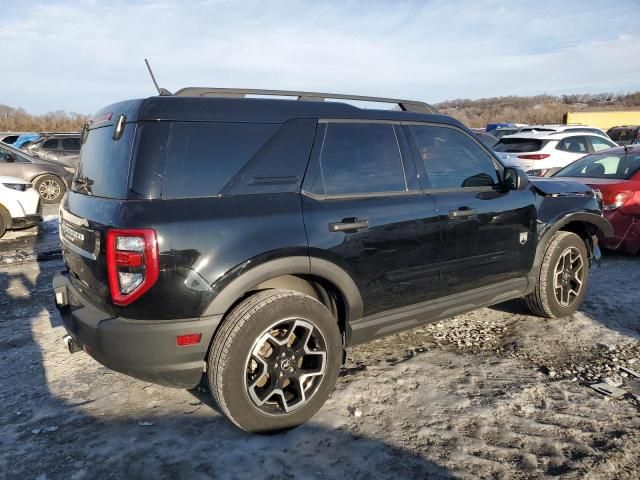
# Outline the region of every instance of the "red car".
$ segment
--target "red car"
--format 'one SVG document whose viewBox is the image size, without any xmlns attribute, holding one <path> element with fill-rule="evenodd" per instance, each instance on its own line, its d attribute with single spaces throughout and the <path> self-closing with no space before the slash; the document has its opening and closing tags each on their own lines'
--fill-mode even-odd
<svg viewBox="0 0 640 480">
<path fill-rule="evenodd" d="M 600 243 L 603 247 L 633 254 L 640 252 L 640 145 L 628 145 L 623 147 L 616 147 L 588 155 L 572 163 L 553 175 L 553 177 L 570 177 L 583 183 L 600 192 L 602 197 L 604 217 L 612 224 L 614 230 L 614 238 L 600 238 Z"/>
</svg>

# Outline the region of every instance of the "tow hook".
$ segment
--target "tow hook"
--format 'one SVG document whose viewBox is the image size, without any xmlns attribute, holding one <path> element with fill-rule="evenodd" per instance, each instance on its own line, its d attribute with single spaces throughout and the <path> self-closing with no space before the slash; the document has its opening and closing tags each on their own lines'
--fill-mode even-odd
<svg viewBox="0 0 640 480">
<path fill-rule="evenodd" d="M 63 341 L 65 344 L 70 354 L 71 353 L 72 354 L 83 350 L 82 346 L 77 342 L 74 338 L 67 334 L 63 337 Z"/>
</svg>

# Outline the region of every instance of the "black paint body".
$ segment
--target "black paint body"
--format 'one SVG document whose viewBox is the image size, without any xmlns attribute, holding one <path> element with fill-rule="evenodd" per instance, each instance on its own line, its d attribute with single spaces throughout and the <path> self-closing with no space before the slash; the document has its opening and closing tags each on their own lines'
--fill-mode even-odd
<svg viewBox="0 0 640 480">
<path fill-rule="evenodd" d="M 403 122 L 445 125 L 473 136 L 462 124 L 447 116 L 360 109 L 340 103 L 276 100 L 154 97 L 112 105 L 100 112 L 127 115 L 121 155 L 129 155 L 129 170 L 122 177 L 129 185 L 115 199 L 74 191 L 69 192 L 63 201 L 61 224 L 84 234 L 84 245 L 63 236 L 63 252 L 68 271 L 54 282 L 54 288 L 71 292 L 70 308 L 62 310 L 67 328 L 83 344 L 93 343 L 94 357 L 117 370 L 172 386 L 194 386 L 198 378 L 198 360 L 203 360 L 207 348 L 198 350 L 186 360 L 168 360 L 164 366 L 149 366 L 142 351 L 110 353 L 109 338 L 100 332 L 100 325 L 117 325 L 118 335 L 125 337 L 128 325 L 147 325 L 149 334 L 160 325 L 173 325 L 171 335 L 193 322 L 211 320 L 202 343 L 208 344 L 222 316 L 251 289 L 275 276 L 292 275 L 330 285 L 341 297 L 346 346 L 526 293 L 532 288 L 536 262 L 549 232 L 571 222 L 583 224 L 591 237 L 597 228 L 606 228 L 598 200 L 589 189 L 576 183 L 537 180 L 522 190 L 510 190 L 502 186 L 431 190 L 408 136 L 402 133 Z M 285 125 L 273 141 L 227 183 L 219 195 L 194 198 L 163 198 L 163 165 L 157 154 L 149 165 L 138 165 L 139 130 L 172 121 L 189 122 L 250 122 Z M 384 121 L 394 124 L 405 167 L 407 191 L 399 195 L 324 196 L 310 192 L 323 124 L 325 120 Z M 114 306 L 109 297 L 104 240 L 108 228 L 152 228 L 157 232 L 161 274 L 152 289 L 127 307 Z M 331 231 L 330 224 L 353 218 L 369 221 L 367 228 L 355 231 Z M 153 171 L 159 179 L 134 190 L 135 171 Z M 169 357 L 179 355 L 169 336 L 158 341 Z M 100 317 L 89 334 L 82 327 L 89 310 Z M 456 219 L 449 212 L 471 208 L 476 214 Z M 496 157 L 482 145 L 495 160 L 499 179 L 502 167 Z M 136 369 L 126 362 L 142 362 L 146 368 Z"/>
</svg>

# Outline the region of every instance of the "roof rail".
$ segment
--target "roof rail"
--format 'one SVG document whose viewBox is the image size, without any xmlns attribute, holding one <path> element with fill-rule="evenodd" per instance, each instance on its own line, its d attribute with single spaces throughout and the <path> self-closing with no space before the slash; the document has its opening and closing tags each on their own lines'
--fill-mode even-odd
<svg viewBox="0 0 640 480">
<path fill-rule="evenodd" d="M 340 100 L 349 100 L 396 104 L 401 110 L 411 112 L 422 113 L 439 114 L 438 110 L 434 107 L 424 102 L 419 101 L 352 95 L 279 90 L 248 89 L 228 88 L 187 87 L 177 91 L 173 96 L 202 97 L 213 97 L 244 98 L 248 95 L 283 96 L 297 97 L 297 100 L 312 101 L 323 101 L 327 99 Z"/>
</svg>

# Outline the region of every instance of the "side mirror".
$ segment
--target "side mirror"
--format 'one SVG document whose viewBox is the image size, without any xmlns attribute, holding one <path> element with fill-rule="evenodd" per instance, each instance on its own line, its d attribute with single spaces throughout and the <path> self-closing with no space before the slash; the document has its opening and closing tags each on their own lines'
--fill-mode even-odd
<svg viewBox="0 0 640 480">
<path fill-rule="evenodd" d="M 505 187 L 509 190 L 524 190 L 529 184 L 529 180 L 525 172 L 519 168 L 513 167 L 506 167 L 503 172 L 503 183 Z"/>
<path fill-rule="evenodd" d="M 5 157 L 4 158 L 6 162 L 13 162 L 15 161 L 15 157 L 10 153 L 6 153 Z"/>
</svg>

